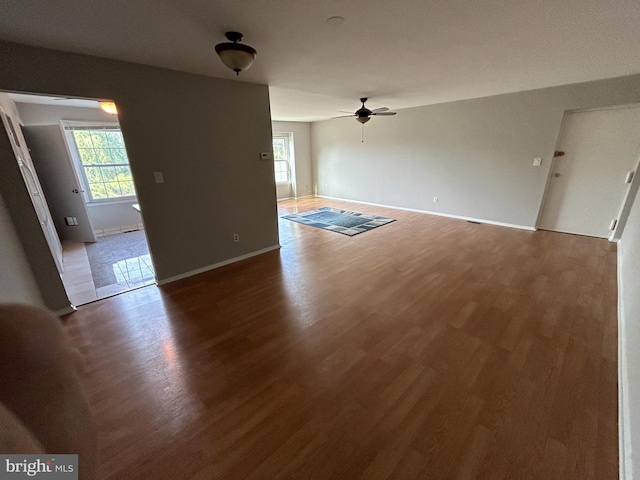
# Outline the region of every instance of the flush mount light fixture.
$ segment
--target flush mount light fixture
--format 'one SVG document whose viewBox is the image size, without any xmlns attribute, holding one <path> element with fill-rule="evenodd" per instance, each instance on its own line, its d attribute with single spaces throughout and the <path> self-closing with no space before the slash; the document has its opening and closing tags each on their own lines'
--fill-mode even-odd
<svg viewBox="0 0 640 480">
<path fill-rule="evenodd" d="M 238 75 L 242 71 L 246 70 L 250 68 L 257 55 L 256 50 L 250 46 L 238 43 L 243 40 L 243 35 L 238 32 L 226 32 L 225 35 L 230 42 L 221 43 L 215 46 L 215 49 L 224 64 Z"/>
<path fill-rule="evenodd" d="M 110 101 L 101 101 L 100 104 L 100 108 L 107 113 L 111 114 L 112 115 L 116 115 L 117 113 L 117 109 L 115 103 Z"/>
</svg>

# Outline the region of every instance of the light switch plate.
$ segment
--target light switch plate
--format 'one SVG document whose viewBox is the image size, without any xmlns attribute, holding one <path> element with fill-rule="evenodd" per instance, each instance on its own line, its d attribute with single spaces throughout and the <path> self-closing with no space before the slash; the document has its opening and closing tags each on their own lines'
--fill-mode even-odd
<svg viewBox="0 0 640 480">
<path fill-rule="evenodd" d="M 155 183 L 164 183 L 163 173 L 161 172 L 154 172 L 154 175 Z"/>
<path fill-rule="evenodd" d="M 543 159 L 539 157 L 538 158 L 534 158 L 533 165 L 534 166 L 541 166 L 542 162 Z"/>
</svg>

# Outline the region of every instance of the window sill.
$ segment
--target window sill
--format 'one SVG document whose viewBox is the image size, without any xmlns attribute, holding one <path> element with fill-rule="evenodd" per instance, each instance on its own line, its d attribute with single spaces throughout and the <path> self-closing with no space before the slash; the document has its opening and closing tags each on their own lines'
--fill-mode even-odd
<svg viewBox="0 0 640 480">
<path fill-rule="evenodd" d="M 137 197 L 129 197 L 126 199 L 97 201 L 85 203 L 89 207 L 93 207 L 109 205 L 122 204 L 131 204 L 138 203 Z"/>
</svg>

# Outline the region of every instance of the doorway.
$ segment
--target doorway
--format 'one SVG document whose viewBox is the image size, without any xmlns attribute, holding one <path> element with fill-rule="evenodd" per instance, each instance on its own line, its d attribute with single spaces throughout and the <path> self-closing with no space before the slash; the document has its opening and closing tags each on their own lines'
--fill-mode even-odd
<svg viewBox="0 0 640 480">
<path fill-rule="evenodd" d="M 11 93 L 7 95 L 13 103 L 20 135 L 29 150 L 36 177 L 40 177 L 42 189 L 48 200 L 54 235 L 61 246 L 61 277 L 71 304 L 77 306 L 154 283 L 156 279 L 124 142 L 116 115 L 103 111 L 98 100 L 64 98 Z"/>
<path fill-rule="evenodd" d="M 5 129 L 7 133 L 24 182 L 30 197 L 44 235 L 59 273 L 63 272 L 62 257 L 62 247 L 54 227 L 53 223 L 44 193 L 35 170 L 27 147 L 24 138 L 18 134 L 19 127 L 14 114 L 11 109 L 7 108 L 6 101 L 3 101 L 5 108 L 0 107 L 0 116 Z"/>
<path fill-rule="evenodd" d="M 546 197 L 538 227 L 547 230 L 604 238 L 609 238 L 616 225 L 618 215 L 628 189 L 629 172 L 633 170 L 640 149 L 640 106 L 626 106 L 616 108 L 566 113 L 558 143 L 558 149 L 550 175 Z"/>
</svg>

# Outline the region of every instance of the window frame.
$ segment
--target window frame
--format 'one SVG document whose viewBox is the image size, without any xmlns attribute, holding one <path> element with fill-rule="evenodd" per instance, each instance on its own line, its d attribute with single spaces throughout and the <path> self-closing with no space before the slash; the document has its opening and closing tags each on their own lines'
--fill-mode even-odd
<svg viewBox="0 0 640 480">
<path fill-rule="evenodd" d="M 280 132 L 273 132 L 272 135 L 272 145 L 274 139 L 283 139 L 284 141 L 286 157 L 288 157 L 284 160 L 279 160 L 275 158 L 275 151 L 273 156 L 274 166 L 274 178 L 276 185 L 292 185 L 292 170 L 291 166 L 292 156 L 292 137 L 290 133 Z M 276 174 L 275 166 L 276 162 L 284 162 L 286 167 L 287 180 L 283 181 L 279 181 L 275 178 Z M 273 150 L 273 144 L 272 147 Z"/>
<path fill-rule="evenodd" d="M 137 200 L 137 194 L 131 195 L 125 195 L 108 198 L 93 198 L 90 188 L 90 183 L 87 176 L 86 167 L 82 162 L 80 155 L 78 146 L 73 133 L 74 130 L 116 130 L 122 133 L 119 123 L 115 122 L 99 122 L 60 121 L 68 152 L 78 184 L 82 191 L 84 201 L 88 205 L 95 205 L 125 203 L 129 203 Z M 116 167 L 127 166 L 131 173 L 134 190 L 135 192 L 135 184 L 131 170 L 130 162 L 127 154 L 127 164 L 105 164 L 104 166 Z M 96 166 L 91 168 L 100 168 L 100 166 Z M 125 155 L 126 153 L 126 144 L 125 146 Z"/>
</svg>

